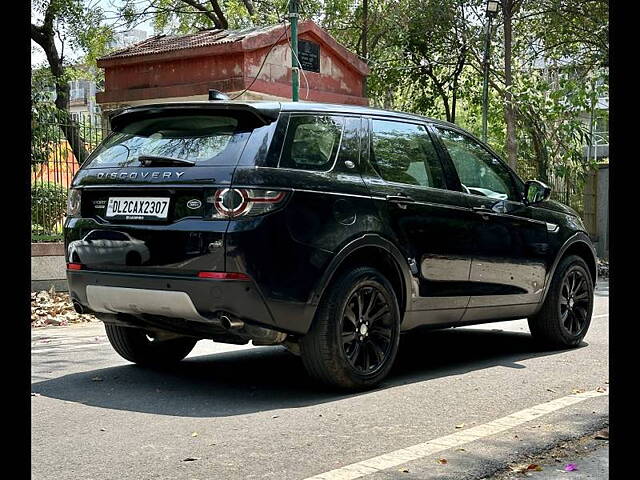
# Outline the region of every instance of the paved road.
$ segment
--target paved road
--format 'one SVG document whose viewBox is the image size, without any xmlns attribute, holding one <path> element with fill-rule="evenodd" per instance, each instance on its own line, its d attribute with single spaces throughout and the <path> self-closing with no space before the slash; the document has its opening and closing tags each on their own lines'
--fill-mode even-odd
<svg viewBox="0 0 640 480">
<path fill-rule="evenodd" d="M 362 478 L 369 480 L 404 478 L 480 479 L 543 448 L 596 431 L 608 424 L 608 395 L 595 392 L 598 387 L 608 388 L 608 290 L 605 283 L 597 288 L 594 320 L 581 348 L 562 351 L 539 351 L 531 340 L 524 320 L 433 332 L 415 332 L 403 337 L 396 367 L 382 388 L 366 393 L 342 395 L 320 391 L 306 376 L 301 361 L 280 347 L 253 347 L 224 345 L 202 340 L 184 362 L 166 371 L 141 369 L 121 359 L 108 344 L 101 324 L 33 329 L 32 337 L 32 479 L 249 479 Z M 381 468 L 366 467 L 367 461 Z"/>
</svg>

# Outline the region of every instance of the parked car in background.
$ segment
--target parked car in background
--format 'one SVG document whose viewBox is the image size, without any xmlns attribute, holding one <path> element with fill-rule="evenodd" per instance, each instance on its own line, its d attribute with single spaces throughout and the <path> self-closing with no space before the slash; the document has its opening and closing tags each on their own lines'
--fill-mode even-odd
<svg viewBox="0 0 640 480">
<path fill-rule="evenodd" d="M 301 357 L 310 375 L 330 385 L 350 389 L 370 388 L 380 383 L 389 372 L 399 349 L 400 333 L 419 327 L 443 328 L 527 317 L 532 335 L 543 344 L 565 348 L 579 345 L 591 323 L 596 267 L 594 248 L 577 213 L 549 198 L 550 188 L 535 180 L 524 182 L 486 145 L 455 125 L 411 114 L 360 107 L 329 104 L 213 101 L 151 105 L 128 108 L 111 118 L 113 133 L 92 153 L 73 180 L 65 229 L 70 293 L 78 310 L 94 312 L 105 324 L 109 341 L 120 355 L 135 363 L 153 365 L 182 360 L 200 339 L 239 344 L 283 345 Z M 122 245 L 110 253 L 90 236 L 95 231 L 123 236 Z M 141 254 L 140 263 L 126 261 L 132 250 Z"/>
<path fill-rule="evenodd" d="M 137 266 L 143 264 L 149 260 L 150 256 L 149 249 L 145 246 L 145 242 L 132 237 L 128 233 L 114 230 L 106 230 L 99 229 L 90 231 L 83 239 L 70 242 L 67 249 L 67 254 L 68 258 L 77 263 L 96 264 L 116 264 Z"/>
</svg>

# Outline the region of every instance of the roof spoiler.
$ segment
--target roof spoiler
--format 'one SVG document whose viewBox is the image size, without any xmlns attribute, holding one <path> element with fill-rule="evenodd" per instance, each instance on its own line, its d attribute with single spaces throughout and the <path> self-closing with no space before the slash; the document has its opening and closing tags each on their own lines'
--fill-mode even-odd
<svg viewBox="0 0 640 480">
<path fill-rule="evenodd" d="M 268 102 L 258 107 L 245 103 L 220 100 L 215 102 L 189 103 L 172 103 L 145 105 L 125 108 L 114 113 L 110 118 L 111 130 L 118 131 L 125 125 L 142 118 L 176 113 L 181 114 L 200 114 L 213 111 L 221 111 L 241 117 L 248 125 L 255 128 L 269 124 L 277 120 L 280 110 L 279 104 L 275 102 Z"/>
</svg>

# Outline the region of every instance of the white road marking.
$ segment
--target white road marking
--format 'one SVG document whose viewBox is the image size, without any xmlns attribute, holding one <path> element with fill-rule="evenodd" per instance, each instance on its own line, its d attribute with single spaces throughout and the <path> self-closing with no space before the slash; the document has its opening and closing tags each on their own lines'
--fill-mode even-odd
<svg viewBox="0 0 640 480">
<path fill-rule="evenodd" d="M 352 480 L 387 469 L 468 443 L 501 432 L 508 430 L 534 419 L 563 408 L 591 398 L 608 395 L 608 391 L 600 392 L 594 390 L 581 393 L 573 394 L 522 410 L 487 423 L 402 449 L 397 450 L 304 479 L 305 480 Z"/>
<path fill-rule="evenodd" d="M 63 353 L 69 350 L 82 349 L 89 349 L 106 345 L 109 346 L 109 342 L 103 342 L 101 343 L 90 344 L 80 345 L 64 345 L 59 347 L 45 348 L 32 348 L 31 353 L 33 354 L 37 354 L 51 352 L 59 352 Z"/>
</svg>

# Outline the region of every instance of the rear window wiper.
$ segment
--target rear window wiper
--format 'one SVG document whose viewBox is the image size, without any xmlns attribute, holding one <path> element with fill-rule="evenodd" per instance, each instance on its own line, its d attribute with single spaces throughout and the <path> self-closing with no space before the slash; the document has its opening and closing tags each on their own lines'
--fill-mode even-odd
<svg viewBox="0 0 640 480">
<path fill-rule="evenodd" d="M 177 158 L 171 157 L 158 156 L 150 155 L 140 155 L 137 160 L 144 165 L 142 166 L 163 165 L 183 165 L 192 166 L 196 164 L 195 161 Z"/>
</svg>

